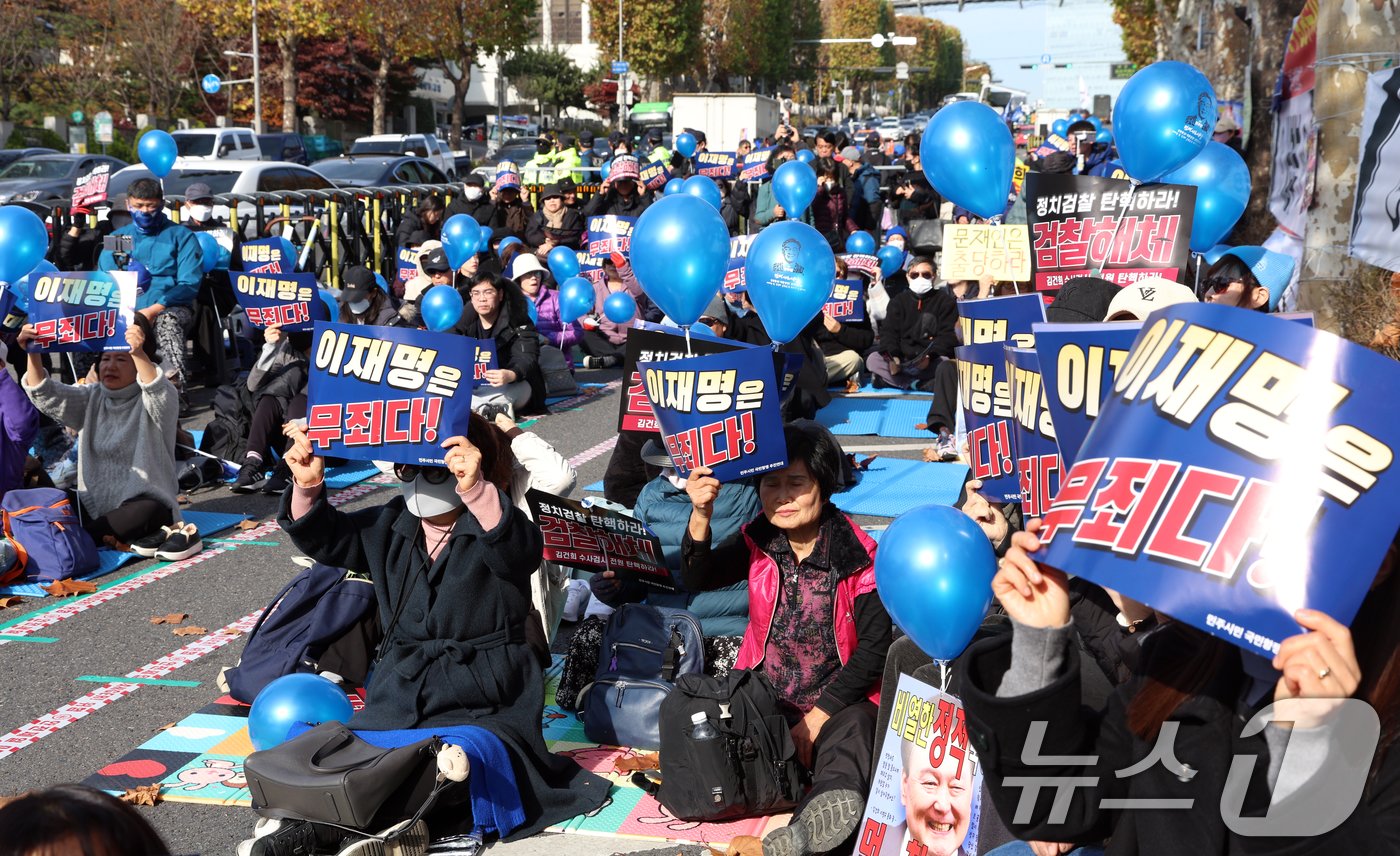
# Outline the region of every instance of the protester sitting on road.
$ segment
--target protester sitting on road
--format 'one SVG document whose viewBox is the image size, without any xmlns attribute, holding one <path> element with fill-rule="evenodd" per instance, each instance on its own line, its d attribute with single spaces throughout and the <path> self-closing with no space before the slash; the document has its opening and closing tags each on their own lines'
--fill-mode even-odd
<svg viewBox="0 0 1400 856">
<path fill-rule="evenodd" d="M 765 855 L 828 852 L 851 840 L 861 818 L 871 779 L 874 732 L 881 673 L 892 636 L 892 623 L 875 588 L 873 561 L 877 545 L 830 501 L 841 474 L 841 450 L 827 433 L 788 424 L 785 428 L 788 466 L 757 477 L 763 513 L 722 544 L 713 544 L 711 523 L 722 486 L 704 466 L 691 471 L 685 487 L 693 505 L 681 551 L 682 582 L 689 591 L 713 590 L 749 578 L 750 618 L 735 666 L 761 671 L 773 685 L 789 723 L 799 759 L 812 773 L 812 788 L 795 810 L 788 826 L 769 833 L 764 840 Z"/>
<path fill-rule="evenodd" d="M 867 358 L 866 365 L 874 375 L 876 387 L 907 389 L 912 386 L 922 389 L 931 385 L 938 362 L 953 357 L 953 349 L 958 345 L 956 330 L 959 316 L 956 301 L 946 290 L 934 288 L 934 266 L 932 260 L 918 256 L 911 263 L 906 273 L 908 289 L 891 297 L 885 320 L 880 324 L 878 349 Z"/>
<path fill-rule="evenodd" d="M 582 368 L 612 368 L 622 365 L 629 324 L 612 322 L 604 311 L 605 301 L 611 294 L 625 290 L 638 304 L 638 316 L 642 315 L 642 307 L 647 301 L 640 285 L 623 255 L 615 253 L 601 262 L 605 281 L 594 280 L 595 305 L 593 315 L 582 320 L 583 333 L 579 343 L 585 354 L 581 361 Z"/>
<path fill-rule="evenodd" d="M 519 173 L 504 169 L 499 174 L 489 195 L 495 208 L 490 224 L 493 229 L 493 240 L 497 242 L 509 235 L 523 241 L 533 212 L 532 207 L 521 197 Z"/>
<path fill-rule="evenodd" d="M 392 324 L 398 317 L 398 312 L 391 297 L 378 284 L 372 272 L 364 266 L 355 265 L 346 268 L 342 274 L 342 289 L 339 298 L 339 313 L 337 319 L 340 323 L 383 326 Z"/>
<path fill-rule="evenodd" d="M 490 418 L 498 408 L 513 418 L 518 414 L 544 412 L 545 386 L 539 363 L 539 337 L 529 318 L 524 295 L 514 283 L 488 274 L 478 274 L 468 292 L 469 301 L 454 331 L 468 337 L 495 340 L 499 368 L 485 372 L 484 383 L 474 388 L 472 408 Z"/>
<path fill-rule="evenodd" d="M 139 312 L 125 334 L 129 352 L 103 352 L 97 368 L 98 382 L 72 386 L 51 378 L 38 351 L 30 350 L 35 338 L 35 327 L 27 323 L 20 332 L 19 346 L 30 351 L 23 388 L 40 411 L 61 424 L 79 430 L 76 498 L 83 524 L 96 543 L 170 561 L 188 557 L 203 549 L 197 528 L 181 522 L 176 478 L 175 451 L 179 401 L 173 383 L 158 369 L 152 326 Z"/>
<path fill-rule="evenodd" d="M 473 172 L 467 175 L 463 181 L 463 194 L 455 197 L 447 207 L 445 213 L 445 220 L 457 214 L 467 214 L 480 225 L 491 225 L 496 207 L 485 191 L 485 180 L 480 174 Z"/>
<path fill-rule="evenodd" d="M 104 250 L 99 258 L 99 268 L 108 271 L 126 269 L 138 273 L 138 288 L 147 283 L 137 299 L 136 310 L 154 325 L 153 343 L 158 344 L 164 367 L 182 397 L 186 388 L 185 359 L 186 338 L 194 322 L 193 306 L 203 275 L 200 245 L 190 230 L 171 221 L 163 212 L 164 196 L 160 183 L 156 179 L 142 178 L 132 182 L 128 189 L 127 202 L 133 222 L 114 231 L 113 237 L 131 237 L 132 247 L 124 269 L 112 252 Z"/>
<path fill-rule="evenodd" d="M 585 227 L 590 217 L 611 215 L 633 217 L 640 217 L 650 204 L 648 195 L 639 183 L 640 165 L 635 157 L 628 155 L 619 155 L 612 162 L 608 176 L 603 182 L 601 192 L 594 196 L 584 207 Z"/>
<path fill-rule="evenodd" d="M 395 244 L 400 248 L 408 248 L 411 244 L 411 237 L 419 231 L 426 240 L 440 240 L 441 229 L 444 221 L 446 207 L 441 199 L 434 195 L 427 195 L 419 202 L 415 209 L 405 210 L 395 232 Z"/>
<path fill-rule="evenodd" d="M 374 583 L 383 633 L 378 663 L 365 689 L 365 705 L 347 724 L 361 730 L 438 729 L 462 725 L 479 727 L 500 740 L 511 763 L 495 772 L 494 792 L 514 784 L 525 812 L 524 823 L 512 835 L 527 836 L 553 823 L 599 808 L 607 795 L 608 783 L 546 748 L 540 726 L 545 704 L 542 668 L 525 638 L 531 603 L 530 580 L 543 559 L 541 531 L 491 479 L 501 479 L 502 460 L 489 445 L 481 449 L 463 435 L 444 440 L 445 466 L 396 465 L 401 494 L 381 505 L 348 513 L 331 506 L 325 484 L 325 465 L 298 424 L 289 422 L 284 429 L 291 442 L 286 457 L 295 486 L 284 495 L 279 522 L 297 547 L 317 561 L 329 566 L 362 569 Z"/>
<path fill-rule="evenodd" d="M 0 499 L 10 490 L 22 487 L 27 453 L 38 432 L 40 414 L 11 374 L 7 363 L 8 347 L 0 340 Z"/>
<path fill-rule="evenodd" d="M 1202 282 L 1205 302 L 1266 312 L 1274 312 L 1291 280 L 1295 264 L 1291 257 L 1259 246 L 1239 246 L 1232 248 L 1218 259 L 1205 273 Z"/>
<path fill-rule="evenodd" d="M 0 842 L 4 842 L 4 852 L 16 856 L 165 856 L 171 852 L 156 831 L 132 805 L 104 792 L 81 785 L 59 785 L 24 794 L 0 804 Z"/>
<path fill-rule="evenodd" d="M 865 294 L 863 290 L 860 300 L 862 321 L 838 320 L 823 312 L 820 317 L 821 327 L 815 331 L 815 340 L 823 355 L 827 384 L 834 384 L 855 379 L 864 367 L 864 353 L 874 344 L 875 334 L 865 308 Z M 837 279 L 848 278 L 848 269 L 844 259 L 836 259 Z"/>
<path fill-rule="evenodd" d="M 561 353 L 566 364 L 571 364 L 572 358 L 571 351 L 582 335 L 582 330 L 577 322 L 567 322 L 562 321 L 558 289 L 553 287 L 552 277 L 534 254 L 523 252 L 512 258 L 509 269 L 511 277 L 524 295 L 535 307 L 535 328 L 544 340 L 542 344 L 555 348 Z"/>
<path fill-rule="evenodd" d="M 288 476 L 285 466 L 279 462 L 268 479 L 266 474 L 274 457 L 279 457 L 285 446 L 279 427 L 287 420 L 303 419 L 306 414 L 309 371 L 309 353 L 313 342 L 311 331 L 283 332 L 279 326 L 269 326 L 264 332 L 264 347 L 245 382 L 253 400 L 244 461 L 231 488 L 234 492 L 250 492 L 261 488 L 263 493 L 279 495 L 286 489 Z"/>
<path fill-rule="evenodd" d="M 546 258 L 553 249 L 560 246 L 575 250 L 579 249 L 585 226 L 581 215 L 564 204 L 563 193 L 558 184 L 550 184 L 543 188 L 541 195 L 541 208 L 531 216 L 524 237 L 526 245 L 541 258 Z"/>
</svg>

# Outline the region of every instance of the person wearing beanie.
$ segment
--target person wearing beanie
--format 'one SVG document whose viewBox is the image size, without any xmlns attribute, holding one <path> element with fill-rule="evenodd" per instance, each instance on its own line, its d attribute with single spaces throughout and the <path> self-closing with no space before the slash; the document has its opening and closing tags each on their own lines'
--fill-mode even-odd
<svg viewBox="0 0 1400 856">
<path fill-rule="evenodd" d="M 498 241 L 507 236 L 511 236 L 523 241 L 525 231 L 534 212 L 530 204 L 523 199 L 521 192 L 521 176 L 513 163 L 503 162 L 498 165 L 496 180 L 490 195 L 495 207 L 492 219 L 489 225 L 493 228 L 494 240 Z"/>
<path fill-rule="evenodd" d="M 602 185 L 603 189 L 585 205 L 583 213 L 585 224 L 590 217 L 611 215 L 633 217 L 639 217 L 651 203 L 646 192 L 639 182 L 640 164 L 637 158 L 630 155 L 620 155 L 613 160 L 609 175 Z"/>
<path fill-rule="evenodd" d="M 4 342 L 0 340 L 0 499 L 9 491 L 23 486 L 23 474 L 27 451 L 38 433 L 39 412 L 10 372 L 7 362 L 8 350 Z"/>
<path fill-rule="evenodd" d="M 1275 311 L 1284 292 L 1290 283 L 1295 265 L 1292 257 L 1257 246 L 1240 246 L 1232 248 L 1218 259 L 1205 273 L 1202 283 L 1204 301 L 1212 303 L 1266 312 Z"/>
<path fill-rule="evenodd" d="M 485 189 L 485 180 L 479 173 L 468 173 L 463 182 L 463 193 L 454 197 L 447 207 L 446 214 L 447 220 L 457 214 L 465 214 L 473 219 L 480 225 L 490 225 L 495 216 L 495 206 Z"/>
<path fill-rule="evenodd" d="M 533 213 L 525 230 L 524 243 L 543 260 L 556 247 L 562 246 L 574 250 L 579 250 L 585 228 L 584 219 L 577 211 L 566 206 L 559 185 L 551 184 L 544 186 L 540 196 L 540 209 Z"/>
</svg>

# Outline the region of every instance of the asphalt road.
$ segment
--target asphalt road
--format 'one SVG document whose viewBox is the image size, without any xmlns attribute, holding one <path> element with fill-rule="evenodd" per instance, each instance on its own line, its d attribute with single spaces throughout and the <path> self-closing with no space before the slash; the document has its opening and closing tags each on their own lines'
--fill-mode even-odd
<svg viewBox="0 0 1400 856">
<path fill-rule="evenodd" d="M 234 664 L 244 646 L 238 637 L 163 676 L 198 686 L 137 685 L 114 685 L 77 680 L 81 676 L 122 676 L 177 651 L 201 637 L 176 637 L 168 625 L 152 625 L 149 618 L 177 611 L 191 616 L 185 623 L 216 632 L 260 610 L 299 569 L 292 560 L 298 553 L 285 534 L 271 525 L 247 544 L 208 543 L 200 559 L 166 575 L 151 572 L 158 567 L 152 560 L 128 566 L 96 582 L 108 589 L 114 580 L 135 576 L 148 582 L 72 599 L 34 599 L 0 610 L 0 796 L 61 783 L 78 782 L 138 746 L 163 727 L 178 721 L 217 697 L 216 676 L 221 668 Z M 576 463 L 580 487 L 602 478 L 616 426 L 617 392 L 608 390 L 573 409 L 543 417 L 533 429 Z M 244 808 L 166 802 L 140 809 L 171 845 L 173 853 L 232 854 L 238 841 L 248 836 L 256 817 Z M 675 855 L 681 848 L 620 839 L 544 834 L 523 842 L 490 848 L 501 854 L 598 854 L 653 851 Z M 192 509 L 245 513 L 262 522 L 274 519 L 278 500 L 260 495 L 238 495 L 216 486 L 192 493 Z M 97 709 L 50 731 L 30 724 L 56 711 L 74 711 L 90 693 L 99 697 Z M 917 443 L 847 437 L 860 449 L 890 444 L 892 457 L 917 457 Z M 60 620 L 28 633 L 28 641 L 4 636 L 20 621 L 40 613 Z M 342 507 L 352 509 L 373 506 L 391 497 L 393 488 L 376 486 Z M 618 372 L 580 372 L 580 380 L 613 380 Z M 186 422 L 195 428 L 210 418 L 206 408 Z M 884 524 L 886 518 L 859 519 L 862 523 Z M 101 695 L 118 696 L 104 705 Z"/>
</svg>

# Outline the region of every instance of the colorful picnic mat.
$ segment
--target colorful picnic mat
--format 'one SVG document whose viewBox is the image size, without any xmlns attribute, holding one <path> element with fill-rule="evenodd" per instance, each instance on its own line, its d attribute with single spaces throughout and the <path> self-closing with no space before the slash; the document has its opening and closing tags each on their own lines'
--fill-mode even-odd
<svg viewBox="0 0 1400 856">
<path fill-rule="evenodd" d="M 83 784 L 119 795 L 131 788 L 159 784 L 163 801 L 251 807 L 251 799 L 243 773 L 243 762 L 252 749 L 247 730 L 247 707 L 225 695 L 172 726 L 163 729 L 139 747 L 88 777 Z M 546 705 L 541 721 L 547 746 L 613 782 L 608 801 L 593 813 L 577 816 L 551 827 L 548 831 L 702 844 L 724 844 L 741 835 L 760 836 L 787 823 L 788 815 L 749 819 L 719 824 L 687 822 L 674 818 L 651 797 L 630 782 L 630 773 L 614 771 L 619 761 L 642 754 L 633 749 L 598 745 L 588 740 L 577 717 L 553 704 L 563 658 L 557 655 L 546 675 Z M 352 695 L 352 705 L 357 709 L 363 705 L 357 695 Z"/>
</svg>

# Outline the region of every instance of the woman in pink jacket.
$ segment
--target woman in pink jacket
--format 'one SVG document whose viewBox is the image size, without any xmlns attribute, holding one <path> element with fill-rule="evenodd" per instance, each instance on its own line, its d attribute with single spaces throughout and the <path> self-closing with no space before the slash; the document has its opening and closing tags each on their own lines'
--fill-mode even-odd
<svg viewBox="0 0 1400 856">
<path fill-rule="evenodd" d="M 582 368 L 612 368 L 622 365 L 628 329 L 632 326 L 627 323 L 619 324 L 608 319 L 604 312 L 604 302 L 614 292 L 625 291 L 638 301 L 644 300 L 643 290 L 624 257 L 614 252 L 611 257 L 603 261 L 602 268 L 605 281 L 594 281 L 595 302 L 594 315 L 582 319 L 583 333 L 579 344 L 586 355 L 582 361 Z"/>
</svg>

